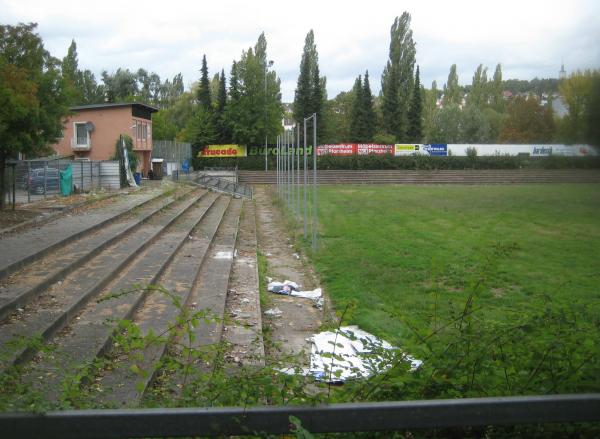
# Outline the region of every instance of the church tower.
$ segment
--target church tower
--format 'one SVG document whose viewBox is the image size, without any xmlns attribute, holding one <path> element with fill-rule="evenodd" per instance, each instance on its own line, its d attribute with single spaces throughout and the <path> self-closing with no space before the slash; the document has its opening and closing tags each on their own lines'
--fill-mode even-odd
<svg viewBox="0 0 600 439">
<path fill-rule="evenodd" d="M 567 79 L 566 78 L 566 72 L 564 66 L 564 61 L 561 65 L 561 70 L 559 72 L 559 80 Z"/>
</svg>

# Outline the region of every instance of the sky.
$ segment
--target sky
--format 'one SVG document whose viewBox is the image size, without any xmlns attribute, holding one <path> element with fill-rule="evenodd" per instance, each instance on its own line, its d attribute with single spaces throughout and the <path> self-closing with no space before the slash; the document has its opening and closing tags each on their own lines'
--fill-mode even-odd
<svg viewBox="0 0 600 439">
<path fill-rule="evenodd" d="M 213 1 L 147 0 L 143 2 L 104 0 L 100 1 L 38 0 L 0 0 L 0 23 L 36 22 L 46 48 L 56 57 L 63 58 L 73 38 L 77 44 L 80 69 L 90 69 L 99 81 L 101 70 L 114 71 L 119 67 L 134 70 L 141 68 L 158 73 L 163 80 L 182 72 L 186 87 L 199 78 L 202 55 L 206 54 L 211 76 L 223 68 L 228 77 L 232 61 L 240 58 L 241 52 L 254 45 L 261 32 L 266 32 L 268 56 L 282 82 L 283 102 L 293 101 L 305 37 L 310 28 L 314 30 L 321 74 L 327 77 L 328 98 L 334 98 L 339 92 L 351 89 L 356 77 L 368 69 L 373 93 L 379 93 L 381 74 L 388 58 L 391 24 L 406 10 L 412 17 L 411 26 L 417 49 L 416 60 L 420 68 L 422 83 L 428 88 L 435 79 L 440 89 L 446 81 L 450 65 L 457 64 L 460 84 L 470 84 L 475 70 L 480 63 L 488 67 L 489 77 L 500 62 L 504 79 L 556 78 L 563 62 L 568 73 L 579 69 L 600 68 L 600 0 L 536 0 L 456 1 L 306 0 L 301 2 L 221 0 Z"/>
</svg>

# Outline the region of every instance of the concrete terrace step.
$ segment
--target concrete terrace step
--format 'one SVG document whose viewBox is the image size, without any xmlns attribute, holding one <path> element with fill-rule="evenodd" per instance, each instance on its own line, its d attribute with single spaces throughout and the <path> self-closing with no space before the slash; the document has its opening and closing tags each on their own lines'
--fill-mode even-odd
<svg viewBox="0 0 600 439">
<path fill-rule="evenodd" d="M 571 169 L 562 170 L 434 170 L 430 171 L 398 170 L 319 170 L 317 176 L 320 184 L 469 184 L 524 183 L 595 183 L 600 182 L 600 170 Z M 276 184 L 276 171 L 239 171 L 239 181 L 252 184 Z M 312 172 L 308 171 L 309 181 L 312 182 Z"/>
<path fill-rule="evenodd" d="M 231 317 L 223 336 L 229 347 L 229 355 L 236 363 L 236 357 L 242 365 L 262 367 L 265 363 L 265 351 L 262 330 L 262 320 L 259 289 L 255 208 L 254 202 L 245 202 L 242 214 L 236 244 L 236 254 L 231 273 L 227 301 L 227 311 Z"/>
<path fill-rule="evenodd" d="M 141 206 L 163 193 L 159 190 L 152 190 L 139 193 L 134 193 L 123 196 L 101 209 L 86 212 L 82 215 L 62 216 L 39 227 L 34 228 L 18 234 L 6 237 L 0 240 L 0 278 L 4 277 L 54 250 L 69 243 L 83 235 L 99 228 L 124 215 L 133 209 Z"/>
<path fill-rule="evenodd" d="M 86 303 L 112 281 L 135 257 L 139 260 L 140 252 L 147 249 L 150 244 L 170 231 L 169 226 L 193 206 L 200 199 L 209 199 L 200 205 L 211 203 L 213 196 L 201 191 L 191 198 L 180 201 L 176 206 L 144 224 L 133 233 L 109 247 L 70 274 L 56 289 L 44 292 L 21 313 L 12 315 L 0 328 L 0 344 L 4 349 L 15 339 L 39 336 L 46 340 L 67 324 Z M 2 366 L 24 361 L 35 352 L 25 345 L 12 350 Z M 129 285 L 136 283 L 135 278 Z"/>
<path fill-rule="evenodd" d="M 137 259 L 108 286 L 102 292 L 98 301 L 89 303 L 65 331 L 58 335 L 52 343 L 55 348 L 53 357 L 58 358 L 61 365 L 75 365 L 79 367 L 87 367 L 99 356 L 111 347 L 111 337 L 117 329 L 118 321 L 131 318 L 147 295 L 147 290 L 134 286 L 156 284 L 160 278 L 188 241 L 191 232 L 202 220 L 211 222 L 214 215 L 219 216 L 218 209 L 222 203 L 217 203 L 218 195 L 208 193 L 202 200 L 180 216 L 175 224 L 158 238 L 151 246 L 147 246 Z M 34 369 L 28 377 L 46 393 L 51 395 L 55 392 L 63 378 L 75 370 L 68 370 L 63 366 L 58 367 L 55 360 L 42 358 L 34 364 Z M 43 376 L 43 382 L 35 381 L 38 376 Z"/>
<path fill-rule="evenodd" d="M 0 288 L 0 321 L 7 317 L 10 313 L 29 302 L 32 298 L 95 256 L 108 246 L 122 239 L 152 217 L 175 203 L 176 198 L 172 196 L 156 198 L 137 209 L 135 215 L 127 215 L 103 227 L 99 230 L 91 232 L 53 252 L 51 256 L 45 257 L 20 271 L 9 276 Z M 182 196 L 188 195 L 190 191 L 188 189 Z"/>
<path fill-rule="evenodd" d="M 213 219 L 202 225 L 194 234 L 194 238 L 173 262 L 170 267 L 161 278 L 160 284 L 180 299 L 181 303 L 189 307 L 191 312 L 208 312 L 209 318 L 217 318 L 216 323 L 207 325 L 202 322 L 196 330 L 196 342 L 200 344 L 207 339 L 213 342 L 220 341 L 220 334 L 209 335 L 209 330 L 216 326 L 222 327 L 225 298 L 235 239 L 242 201 L 238 199 L 231 200 L 227 206 L 229 198 L 223 197 Z M 129 358 L 122 361 L 108 373 L 104 374 L 99 384 L 103 389 L 103 401 L 119 406 L 137 406 L 157 372 L 157 367 L 167 348 L 167 338 L 144 348 L 141 357 L 134 362 Z M 172 299 L 161 294 L 152 294 L 136 314 L 134 321 L 140 328 L 143 336 L 152 331 L 156 334 L 166 333 L 175 323 L 181 311 L 174 304 Z M 145 371 L 145 376 L 140 376 L 132 372 L 133 364 Z"/>
</svg>

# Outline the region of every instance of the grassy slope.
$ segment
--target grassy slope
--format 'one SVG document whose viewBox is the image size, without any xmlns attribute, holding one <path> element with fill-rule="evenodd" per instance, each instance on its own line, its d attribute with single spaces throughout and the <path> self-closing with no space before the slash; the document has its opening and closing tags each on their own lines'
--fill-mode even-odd
<svg viewBox="0 0 600 439">
<path fill-rule="evenodd" d="M 350 320 L 362 327 L 401 344 L 406 334 L 408 322 L 425 332 L 430 329 L 432 315 L 446 315 L 453 309 L 460 309 L 467 296 L 465 288 L 496 244 L 516 247 L 508 256 L 499 258 L 478 304 L 483 307 L 485 318 L 506 321 L 532 309 L 541 309 L 548 300 L 555 305 L 586 304 L 600 315 L 600 261 L 600 191 L 597 185 L 513 185 L 509 186 L 323 186 L 319 192 L 321 247 L 316 263 L 325 285 L 339 311 L 349 300 L 356 300 L 358 305 Z"/>
</svg>

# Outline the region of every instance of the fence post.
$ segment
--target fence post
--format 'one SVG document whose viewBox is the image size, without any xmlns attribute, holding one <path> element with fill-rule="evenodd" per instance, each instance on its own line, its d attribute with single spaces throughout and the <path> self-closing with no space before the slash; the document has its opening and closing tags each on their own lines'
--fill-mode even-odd
<svg viewBox="0 0 600 439">
<path fill-rule="evenodd" d="M 313 156 L 314 159 L 313 164 L 313 251 L 317 251 L 317 228 L 318 224 L 317 211 L 317 136 L 317 115 L 315 112 L 313 115 Z"/>
<path fill-rule="evenodd" d="M 31 189 L 30 185 L 31 177 L 31 162 L 29 161 L 27 161 L 27 195 L 28 203 L 32 202 L 31 201 L 30 197 Z"/>
</svg>

